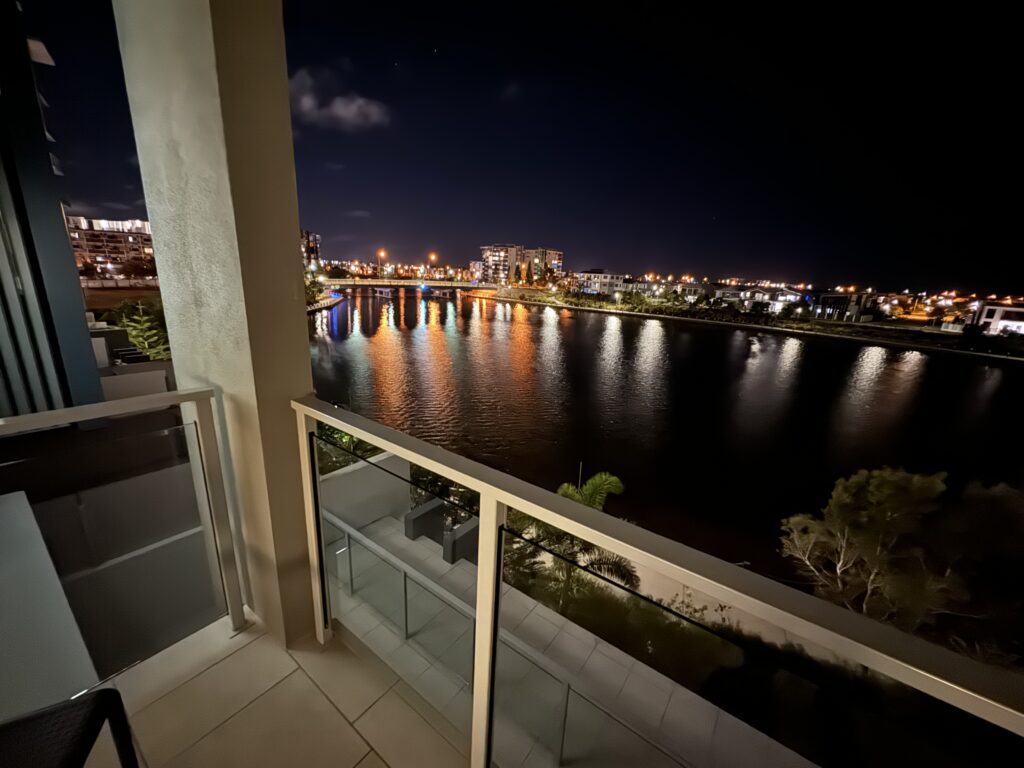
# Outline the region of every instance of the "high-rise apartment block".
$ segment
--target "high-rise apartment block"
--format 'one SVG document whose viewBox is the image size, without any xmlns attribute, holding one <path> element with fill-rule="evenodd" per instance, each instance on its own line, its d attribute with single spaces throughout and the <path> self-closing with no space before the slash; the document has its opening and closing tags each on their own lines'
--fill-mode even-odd
<svg viewBox="0 0 1024 768">
<path fill-rule="evenodd" d="M 509 244 L 495 244 L 481 247 L 483 270 L 483 280 L 495 283 L 509 282 L 518 283 L 530 283 L 539 282 L 550 276 L 559 277 L 563 276 L 563 252 L 544 248 L 526 248 L 521 245 Z"/>
<path fill-rule="evenodd" d="M 519 267 L 524 274 L 530 269 L 533 274 L 533 281 L 539 281 L 548 276 L 559 278 L 564 275 L 563 266 L 563 252 L 545 248 L 531 248 L 524 251 L 525 262 Z"/>
<path fill-rule="evenodd" d="M 523 246 L 507 244 L 494 244 L 481 247 L 481 260 L 483 264 L 482 278 L 485 282 L 494 283 L 504 283 L 509 281 L 512 270 L 519 262 L 522 257 Z"/>
<path fill-rule="evenodd" d="M 307 230 L 302 230 L 300 234 L 300 249 L 302 254 L 303 262 L 307 267 L 314 264 L 319 266 L 321 250 L 321 235 Z"/>
<path fill-rule="evenodd" d="M 129 261 L 154 261 L 151 227 L 148 221 L 136 219 L 124 220 L 90 219 L 78 216 L 66 216 L 66 224 L 76 264 L 80 268 L 89 264 L 106 272 L 117 273 Z"/>
</svg>

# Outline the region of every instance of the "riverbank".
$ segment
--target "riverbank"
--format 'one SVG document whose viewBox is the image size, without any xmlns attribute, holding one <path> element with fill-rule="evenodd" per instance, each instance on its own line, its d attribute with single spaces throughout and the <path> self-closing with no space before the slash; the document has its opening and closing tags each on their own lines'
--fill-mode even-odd
<svg viewBox="0 0 1024 768">
<path fill-rule="evenodd" d="M 618 309 L 579 306 L 558 302 L 550 302 L 480 294 L 475 292 L 467 292 L 470 297 L 506 303 L 520 304 L 634 317 L 738 328 L 779 334 L 840 339 L 898 349 L 951 353 L 969 357 L 1003 361 L 1024 362 L 1024 357 L 1007 354 L 958 349 L 929 343 L 925 340 L 901 340 L 867 335 L 840 333 L 797 327 L 691 317 Z M 907 331 L 922 334 L 926 331 Z"/>
<path fill-rule="evenodd" d="M 86 287 L 82 290 L 86 311 L 101 312 L 112 309 L 126 301 L 140 301 L 160 300 L 160 288 L 92 288 Z"/>
<path fill-rule="evenodd" d="M 306 310 L 308 314 L 319 311 L 330 309 L 339 304 L 345 299 L 342 297 L 332 297 L 307 306 Z"/>
</svg>

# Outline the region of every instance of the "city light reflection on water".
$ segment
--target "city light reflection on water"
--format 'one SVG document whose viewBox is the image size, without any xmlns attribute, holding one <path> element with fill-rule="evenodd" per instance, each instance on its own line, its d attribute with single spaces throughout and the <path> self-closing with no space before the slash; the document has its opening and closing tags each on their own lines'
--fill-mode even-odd
<svg viewBox="0 0 1024 768">
<path fill-rule="evenodd" d="M 732 560 L 747 560 L 767 572 L 777 568 L 778 522 L 783 516 L 822 508 L 836 479 L 863 467 L 902 466 L 913 471 L 948 471 L 967 480 L 1019 483 L 1022 469 L 1009 452 L 985 452 L 984 445 L 996 445 L 1009 425 L 1024 423 L 1022 368 L 955 356 L 893 349 L 832 339 L 751 332 L 740 329 L 504 303 L 466 297 L 435 298 L 410 288 L 389 299 L 359 292 L 310 321 L 314 379 L 320 397 L 548 488 L 576 478 L 582 461 L 585 475 L 605 469 L 622 477 L 627 493 L 610 501 L 607 511 Z"/>
</svg>

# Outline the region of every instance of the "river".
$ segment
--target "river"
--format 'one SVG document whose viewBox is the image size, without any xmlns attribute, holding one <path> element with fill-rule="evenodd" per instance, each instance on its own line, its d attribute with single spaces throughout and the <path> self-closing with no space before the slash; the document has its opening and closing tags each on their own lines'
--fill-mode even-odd
<svg viewBox="0 0 1024 768">
<path fill-rule="evenodd" d="M 606 510 L 671 538 L 779 578 L 793 578 L 777 551 L 782 517 L 822 509 L 836 480 L 857 470 L 887 465 L 922 472 L 947 471 L 952 489 L 971 481 L 1021 485 L 1023 464 L 1014 445 L 1024 420 L 1024 366 L 938 352 L 900 350 L 843 340 L 472 299 L 424 299 L 417 290 L 403 289 L 394 300 L 359 293 L 314 318 L 311 347 L 315 387 L 319 397 L 549 489 L 578 478 L 606 469 L 622 478 L 626 493 L 609 501 Z"/>
</svg>

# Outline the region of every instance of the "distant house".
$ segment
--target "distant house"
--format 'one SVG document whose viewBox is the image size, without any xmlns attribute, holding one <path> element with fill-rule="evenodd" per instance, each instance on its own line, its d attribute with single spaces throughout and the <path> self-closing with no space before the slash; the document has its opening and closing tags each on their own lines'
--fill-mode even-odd
<svg viewBox="0 0 1024 768">
<path fill-rule="evenodd" d="M 593 269 L 575 273 L 576 282 L 579 290 L 584 293 L 593 294 L 604 294 L 608 295 L 625 290 L 627 275 L 608 273 L 601 269 Z"/>
<path fill-rule="evenodd" d="M 773 289 L 756 286 L 748 286 L 740 289 L 740 299 L 746 309 L 750 309 L 756 303 L 767 304 L 771 299 L 774 292 Z"/>
<path fill-rule="evenodd" d="M 774 314 L 780 313 L 785 306 L 797 302 L 801 302 L 803 298 L 803 294 L 799 291 L 787 288 L 773 290 L 770 300 L 769 307 L 769 311 Z"/>
<path fill-rule="evenodd" d="M 823 294 L 819 299 L 814 311 L 815 317 L 819 319 L 847 322 L 871 322 L 878 312 L 878 294 L 870 292 L 837 292 Z"/>
<path fill-rule="evenodd" d="M 738 303 L 742 301 L 742 290 L 736 286 L 721 284 L 713 284 L 710 288 L 710 296 L 715 299 L 730 303 Z"/>
<path fill-rule="evenodd" d="M 702 296 L 706 294 L 705 286 L 700 283 L 679 283 L 671 287 L 671 291 L 679 295 L 687 301 L 692 303 Z"/>
<path fill-rule="evenodd" d="M 1024 334 L 1024 304 L 1010 304 L 985 301 L 980 303 L 973 322 L 980 327 L 986 335 L 998 335 L 1004 333 L 1017 333 Z"/>
<path fill-rule="evenodd" d="M 654 297 L 664 295 L 668 290 L 668 286 L 663 282 L 653 280 L 649 281 L 643 280 L 627 280 L 624 285 L 624 290 L 632 292 L 640 293 L 646 296 Z"/>
</svg>

